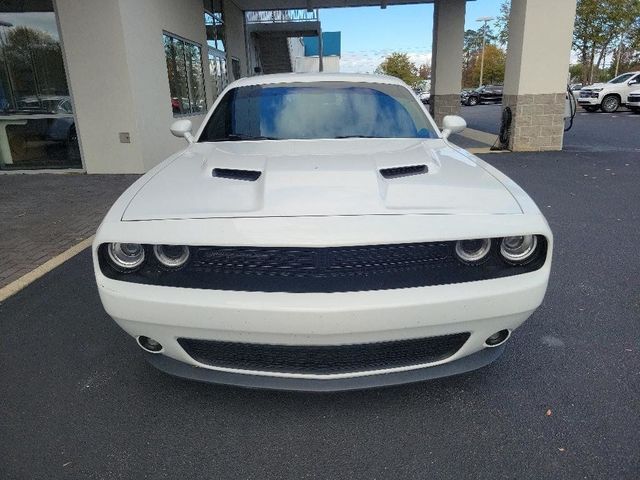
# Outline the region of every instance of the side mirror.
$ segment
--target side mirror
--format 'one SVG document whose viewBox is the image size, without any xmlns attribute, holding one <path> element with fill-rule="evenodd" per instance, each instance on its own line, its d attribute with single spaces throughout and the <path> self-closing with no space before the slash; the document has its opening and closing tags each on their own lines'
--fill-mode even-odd
<svg viewBox="0 0 640 480">
<path fill-rule="evenodd" d="M 462 117 L 455 115 L 448 115 L 443 118 L 442 127 L 442 134 L 445 139 L 448 138 L 451 134 L 458 133 L 464 130 L 467 126 L 466 121 Z"/>
<path fill-rule="evenodd" d="M 191 132 L 192 130 L 192 121 L 184 119 L 182 120 L 177 120 L 171 125 L 170 130 L 173 135 L 177 137 L 185 138 L 188 143 L 194 143 L 195 139 Z"/>
<path fill-rule="evenodd" d="M 634 85 L 640 83 L 640 80 L 636 79 L 633 79 L 628 82 L 628 85 Z"/>
</svg>

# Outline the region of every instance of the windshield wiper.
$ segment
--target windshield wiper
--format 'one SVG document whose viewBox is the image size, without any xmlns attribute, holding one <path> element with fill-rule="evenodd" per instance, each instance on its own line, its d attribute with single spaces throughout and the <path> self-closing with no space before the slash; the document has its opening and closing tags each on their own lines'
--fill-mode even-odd
<svg viewBox="0 0 640 480">
<path fill-rule="evenodd" d="M 213 141 L 232 141 L 255 140 L 279 140 L 281 139 L 276 137 L 262 136 L 257 136 L 245 134 L 229 134 L 225 137 L 216 139 Z"/>
</svg>

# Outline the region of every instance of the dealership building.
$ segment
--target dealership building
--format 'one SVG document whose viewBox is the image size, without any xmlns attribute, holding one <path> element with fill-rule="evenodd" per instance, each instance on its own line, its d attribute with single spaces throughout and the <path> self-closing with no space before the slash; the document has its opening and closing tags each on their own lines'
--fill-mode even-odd
<svg viewBox="0 0 640 480">
<path fill-rule="evenodd" d="M 434 3 L 431 102 L 432 113 L 438 124 L 444 115 L 459 113 L 466 0 L 434 0 L 428 3 L 411 0 L 3 0 L 0 4 L 0 172 L 67 170 L 91 173 L 144 173 L 184 145 L 184 141 L 171 135 L 168 128 L 175 119 L 189 119 L 197 129 L 211 105 L 229 82 L 247 76 L 296 71 L 336 71 L 339 67 L 340 41 L 334 32 L 323 32 L 320 19 L 322 8 L 373 6 L 384 8 L 401 4 Z M 564 102 L 576 0 L 512 0 L 503 105 L 510 108 L 512 119 L 508 147 L 514 151 L 562 149 Z"/>
</svg>

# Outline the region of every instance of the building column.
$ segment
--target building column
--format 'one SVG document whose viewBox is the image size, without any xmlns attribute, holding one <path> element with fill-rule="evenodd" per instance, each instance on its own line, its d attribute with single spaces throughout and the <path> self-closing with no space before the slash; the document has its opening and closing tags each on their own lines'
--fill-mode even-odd
<svg viewBox="0 0 640 480">
<path fill-rule="evenodd" d="M 512 0 L 509 22 L 509 33 L 504 86 L 503 106 L 511 108 L 512 118 L 508 148 L 513 151 L 561 150 L 563 140 L 565 99 L 576 5 L 576 0 Z"/>
<path fill-rule="evenodd" d="M 430 111 L 436 123 L 440 126 L 445 115 L 457 115 L 460 111 L 460 95 L 462 83 L 462 65 L 466 0 L 434 0 L 434 17 L 432 49 Z"/>
</svg>

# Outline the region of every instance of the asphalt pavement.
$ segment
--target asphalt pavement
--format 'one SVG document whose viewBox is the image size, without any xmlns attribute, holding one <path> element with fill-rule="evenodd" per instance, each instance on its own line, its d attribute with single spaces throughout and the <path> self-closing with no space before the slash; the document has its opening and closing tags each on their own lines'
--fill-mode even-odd
<svg viewBox="0 0 640 480">
<path fill-rule="evenodd" d="M 490 154 L 483 157 L 525 187 L 547 216 L 555 236 L 554 266 L 545 303 L 512 337 L 503 357 L 489 367 L 460 376 L 384 389 L 327 394 L 260 391 L 196 383 L 169 377 L 146 364 L 136 344 L 104 314 L 95 288 L 89 251 L 84 252 L 0 304 L 0 477 L 4 479 L 126 479 L 167 478 L 266 479 L 270 478 L 367 479 L 407 478 L 630 479 L 640 478 L 640 292 L 638 242 L 640 238 L 640 158 L 636 152 L 623 150 L 611 155 L 588 150 L 523 154 Z"/>
<path fill-rule="evenodd" d="M 635 114 L 624 108 L 612 114 L 600 112 L 589 113 L 578 107 L 571 129 L 565 133 L 563 150 L 577 152 L 618 152 L 623 151 L 640 153 L 640 114 Z M 498 135 L 500 128 L 502 105 L 488 104 L 473 106 L 462 106 L 461 115 L 467 122 L 468 127 L 474 129 Z"/>
</svg>

